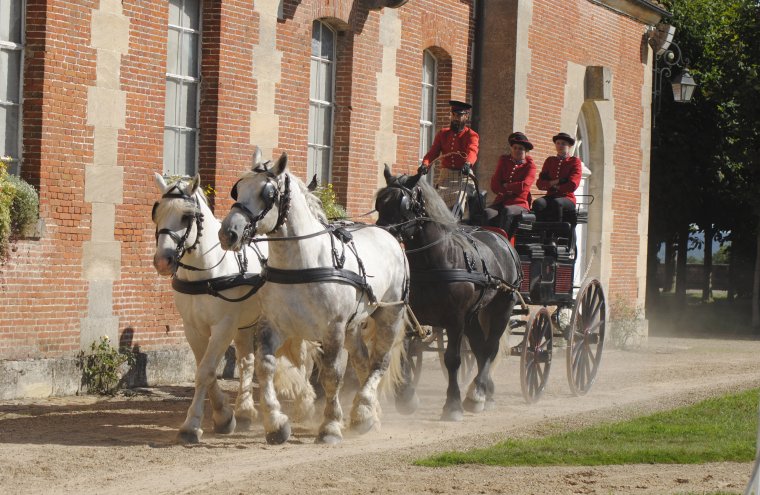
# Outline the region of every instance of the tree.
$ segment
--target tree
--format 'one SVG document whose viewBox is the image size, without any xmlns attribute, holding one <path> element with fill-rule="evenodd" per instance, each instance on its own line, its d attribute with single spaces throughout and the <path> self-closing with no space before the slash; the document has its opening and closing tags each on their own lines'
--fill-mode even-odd
<svg viewBox="0 0 760 495">
<path fill-rule="evenodd" d="M 668 213 L 650 220 L 650 234 L 663 241 L 684 230 L 684 226 L 694 222 L 709 231 L 754 231 L 755 241 L 760 243 L 760 157 L 756 150 L 760 149 L 760 64 L 760 3 L 756 0 L 669 0 L 664 3 L 674 15 L 670 21 L 677 29 L 677 41 L 684 54 L 689 57 L 689 67 L 700 85 L 692 104 L 679 107 L 664 95 L 653 136 L 651 205 L 653 210 Z M 753 325 L 760 328 L 760 247 L 755 258 L 755 276 L 753 296 Z"/>
</svg>

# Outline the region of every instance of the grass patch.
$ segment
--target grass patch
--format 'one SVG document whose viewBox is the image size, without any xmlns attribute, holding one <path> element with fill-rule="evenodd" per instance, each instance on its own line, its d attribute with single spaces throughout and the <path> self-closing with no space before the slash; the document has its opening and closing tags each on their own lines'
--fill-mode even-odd
<svg viewBox="0 0 760 495">
<path fill-rule="evenodd" d="M 479 464 L 504 466 L 609 465 L 632 464 L 696 464 L 727 461 L 746 462 L 754 460 L 758 423 L 758 389 L 710 399 L 694 405 L 621 422 L 602 425 L 535 439 L 506 440 L 489 448 L 460 452 L 447 452 L 414 462 L 417 466 L 440 467 L 461 464 Z"/>
</svg>

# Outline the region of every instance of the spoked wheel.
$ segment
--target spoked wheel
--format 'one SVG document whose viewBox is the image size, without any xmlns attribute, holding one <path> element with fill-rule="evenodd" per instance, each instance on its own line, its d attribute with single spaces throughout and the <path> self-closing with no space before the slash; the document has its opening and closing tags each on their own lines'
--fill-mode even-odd
<svg viewBox="0 0 760 495">
<path fill-rule="evenodd" d="M 589 391 L 595 380 L 602 355 L 605 334 L 606 312 L 606 305 L 604 293 L 600 282 L 595 279 L 591 279 L 583 285 L 577 297 L 568 331 L 567 360 L 567 375 L 570 388 L 574 395 L 584 395 Z"/>
<path fill-rule="evenodd" d="M 476 371 L 477 365 L 475 357 L 469 346 L 469 342 L 466 336 L 462 336 L 461 342 L 460 353 L 461 361 L 458 380 L 460 384 L 467 384 L 473 378 Z M 448 371 L 445 364 L 445 350 L 448 342 L 448 338 L 445 329 L 436 326 L 433 333 L 437 336 L 436 341 L 439 357 L 440 365 L 445 377 L 448 377 Z"/>
<path fill-rule="evenodd" d="M 520 365 L 521 375 L 521 387 L 523 396 L 527 403 L 533 403 L 539 400 L 543 394 L 548 380 L 552 357 L 553 329 L 549 313 L 546 308 L 542 307 L 528 319 L 524 338 L 521 346 L 522 348 Z"/>
</svg>

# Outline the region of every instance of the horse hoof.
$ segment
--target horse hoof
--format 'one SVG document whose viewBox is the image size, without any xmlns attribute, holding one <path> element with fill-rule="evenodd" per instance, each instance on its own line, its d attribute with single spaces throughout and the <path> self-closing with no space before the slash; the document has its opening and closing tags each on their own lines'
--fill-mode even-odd
<svg viewBox="0 0 760 495">
<path fill-rule="evenodd" d="M 194 429 L 196 430 L 179 431 L 176 438 L 177 442 L 183 444 L 198 444 L 200 443 L 203 432 L 201 429 Z"/>
<path fill-rule="evenodd" d="M 459 410 L 452 410 L 446 411 L 445 409 L 441 416 L 441 421 L 454 422 L 459 422 L 463 420 L 463 412 Z"/>
<path fill-rule="evenodd" d="M 334 434 L 324 433 L 325 434 L 320 433 L 316 439 L 314 443 L 321 444 L 330 445 L 334 445 L 338 444 L 342 441 L 342 437 Z"/>
<path fill-rule="evenodd" d="M 236 427 L 236 420 L 234 415 L 232 415 L 229 420 L 224 423 L 220 425 L 214 423 L 214 432 L 218 434 L 230 434 L 234 432 Z"/>
<path fill-rule="evenodd" d="M 415 392 L 411 397 L 404 400 L 404 398 L 397 397 L 395 401 L 395 406 L 398 413 L 405 415 L 410 415 L 416 412 L 418 408 L 420 403 L 419 398 Z"/>
<path fill-rule="evenodd" d="M 277 430 L 270 432 L 266 433 L 266 440 L 268 444 L 273 445 L 278 445 L 283 443 L 287 441 L 291 434 L 291 429 L 289 423 L 285 423 L 282 427 Z"/>
<path fill-rule="evenodd" d="M 482 412 L 485 408 L 485 401 L 476 401 L 466 398 L 463 402 L 463 407 L 466 411 L 474 413 L 478 413 Z"/>
<path fill-rule="evenodd" d="M 351 424 L 351 430 L 361 435 L 367 433 L 373 429 L 377 423 L 372 419 L 368 419 L 368 420 L 356 422 Z"/>
</svg>

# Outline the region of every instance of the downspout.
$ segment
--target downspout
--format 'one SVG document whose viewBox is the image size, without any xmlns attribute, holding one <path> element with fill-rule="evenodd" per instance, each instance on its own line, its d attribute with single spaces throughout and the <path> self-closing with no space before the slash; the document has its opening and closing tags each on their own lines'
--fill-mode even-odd
<svg viewBox="0 0 760 495">
<path fill-rule="evenodd" d="M 471 124 L 475 132 L 479 130 L 481 102 L 480 92 L 482 73 L 482 48 L 484 21 L 485 0 L 476 0 L 475 9 L 474 44 L 473 55 L 473 82 L 472 86 L 473 90 L 473 111 Z"/>
</svg>

